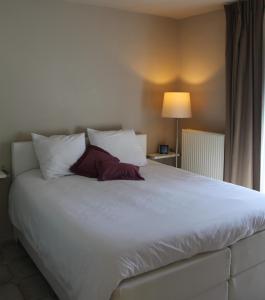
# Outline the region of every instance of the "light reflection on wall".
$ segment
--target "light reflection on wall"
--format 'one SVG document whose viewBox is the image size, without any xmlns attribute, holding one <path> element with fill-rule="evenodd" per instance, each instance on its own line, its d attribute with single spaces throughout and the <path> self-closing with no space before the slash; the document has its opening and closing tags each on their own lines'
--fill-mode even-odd
<svg viewBox="0 0 265 300">
<path fill-rule="evenodd" d="M 208 82 L 212 82 L 210 81 L 217 76 L 215 75 L 218 74 L 223 67 L 222 60 L 221 63 L 216 63 L 216 61 L 213 63 L 206 61 L 201 62 L 197 60 L 198 61 L 191 61 L 193 60 L 186 62 L 185 66 L 186 67 L 181 69 L 180 79 L 181 81 L 191 85 L 204 85 Z"/>
<path fill-rule="evenodd" d="M 193 115 L 192 119 L 184 120 L 183 125 L 186 127 L 210 131 L 223 132 L 225 127 L 225 67 L 224 64 L 218 68 L 216 66 L 206 69 L 206 71 L 202 70 L 185 70 L 185 72 L 181 73 L 181 77 L 179 83 L 179 87 L 183 90 L 188 90 L 191 94 L 191 102 Z"/>
<path fill-rule="evenodd" d="M 157 49 L 157 45 L 153 45 L 148 51 L 144 48 L 139 46 L 129 49 L 125 49 L 122 55 L 122 62 L 125 66 L 131 70 L 138 76 L 144 80 L 157 85 L 165 85 L 174 82 L 178 79 L 179 73 L 179 62 L 177 52 L 176 50 L 173 51 L 169 45 L 158 48 Z"/>
<path fill-rule="evenodd" d="M 152 61 L 151 59 L 142 61 L 138 59 L 138 60 L 131 64 L 130 66 L 133 71 L 141 77 L 146 80 L 155 84 L 159 85 L 168 84 L 172 82 L 175 82 L 178 78 L 178 68 L 173 64 L 175 63 L 169 63 L 160 59 L 156 61 Z"/>
</svg>

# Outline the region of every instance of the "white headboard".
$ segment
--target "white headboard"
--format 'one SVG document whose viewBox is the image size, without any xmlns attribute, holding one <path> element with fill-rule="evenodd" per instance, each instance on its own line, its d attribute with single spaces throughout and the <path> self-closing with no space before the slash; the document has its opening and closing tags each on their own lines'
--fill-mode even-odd
<svg viewBox="0 0 265 300">
<path fill-rule="evenodd" d="M 12 174 L 13 178 L 14 178 L 20 174 L 29 170 L 39 168 L 39 164 L 36 157 L 32 142 L 30 141 L 28 142 L 14 142 L 12 145 Z M 137 136 L 139 143 L 144 151 L 144 153 L 147 153 L 147 135 L 143 134 L 138 134 Z"/>
</svg>

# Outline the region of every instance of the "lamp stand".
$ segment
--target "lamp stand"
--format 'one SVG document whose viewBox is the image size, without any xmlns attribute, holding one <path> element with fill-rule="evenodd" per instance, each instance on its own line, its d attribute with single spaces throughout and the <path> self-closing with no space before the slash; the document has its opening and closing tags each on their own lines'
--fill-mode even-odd
<svg viewBox="0 0 265 300">
<path fill-rule="evenodd" d="M 178 153 L 179 149 L 179 121 L 180 120 L 176 119 L 176 167 L 178 167 L 178 155 L 179 151 Z"/>
</svg>

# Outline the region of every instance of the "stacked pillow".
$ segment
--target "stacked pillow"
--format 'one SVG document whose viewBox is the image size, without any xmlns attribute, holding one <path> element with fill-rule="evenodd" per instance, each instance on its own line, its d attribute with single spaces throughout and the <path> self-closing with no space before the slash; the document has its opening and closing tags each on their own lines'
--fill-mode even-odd
<svg viewBox="0 0 265 300">
<path fill-rule="evenodd" d="M 131 164 L 138 166 L 142 166 L 146 165 L 147 161 L 144 152 L 139 144 L 134 130 L 129 130 L 107 131 L 99 131 L 91 129 L 87 129 L 88 139 L 89 137 L 90 144 L 97 146 L 107 151 L 112 155 L 118 158 L 122 163 L 126 163 Z"/>
<path fill-rule="evenodd" d="M 121 179 L 122 180 L 144 180 L 139 171 L 139 167 L 146 165 L 146 160 L 145 155 L 141 147 L 133 130 L 105 131 L 98 131 L 91 129 L 87 129 L 90 143 L 86 148 L 85 134 L 78 134 L 66 136 L 62 135 L 47 137 L 35 134 L 32 134 L 33 143 L 43 177 L 47 179 L 74 174 L 89 177 L 96 178 L 100 181 Z"/>
<path fill-rule="evenodd" d="M 44 178 L 47 179 L 55 178 L 72 174 L 70 168 L 75 161 L 82 155 L 86 148 L 85 134 L 63 135 L 57 135 L 49 137 L 38 135 L 33 133 L 32 136 L 33 144 L 38 161 L 39 161 L 40 169 Z"/>
</svg>

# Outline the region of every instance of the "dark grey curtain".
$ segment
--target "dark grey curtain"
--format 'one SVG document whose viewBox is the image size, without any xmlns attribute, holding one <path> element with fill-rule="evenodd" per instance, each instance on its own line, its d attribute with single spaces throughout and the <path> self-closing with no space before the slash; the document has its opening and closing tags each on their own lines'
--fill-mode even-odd
<svg viewBox="0 0 265 300">
<path fill-rule="evenodd" d="M 225 169 L 224 176 L 226 181 L 254 189 L 259 190 L 260 186 L 261 135 L 262 106 L 263 72 L 263 30 L 264 0 L 254 0 L 233 3 L 225 6 L 227 26 L 226 35 L 226 75 L 227 105 L 225 159 Z"/>
</svg>

